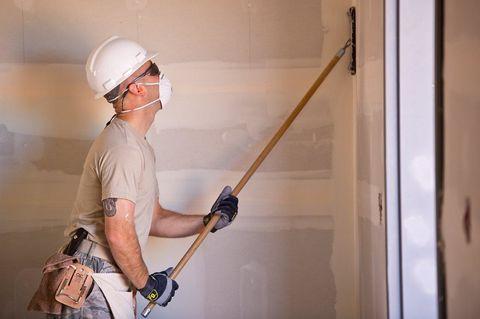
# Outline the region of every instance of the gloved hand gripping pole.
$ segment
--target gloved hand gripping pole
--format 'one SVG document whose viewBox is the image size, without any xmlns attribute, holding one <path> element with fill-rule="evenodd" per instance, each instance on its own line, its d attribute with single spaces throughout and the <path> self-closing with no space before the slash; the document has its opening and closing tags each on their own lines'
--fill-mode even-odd
<svg viewBox="0 0 480 319">
<path fill-rule="evenodd" d="M 237 196 L 249 180 L 292 123 L 307 103 L 335 66 L 345 53 L 346 49 L 352 44 L 350 38 L 341 49 L 335 55 L 292 112 L 275 134 L 233 190 L 232 194 Z M 198 236 L 172 272 L 170 278 L 175 279 L 186 264 L 216 224 L 220 217 L 218 214 L 213 216 L 202 232 Z M 142 312 L 142 316 L 146 318 L 150 314 L 151 310 L 155 307 L 156 303 L 150 302 L 144 309 Z"/>
</svg>

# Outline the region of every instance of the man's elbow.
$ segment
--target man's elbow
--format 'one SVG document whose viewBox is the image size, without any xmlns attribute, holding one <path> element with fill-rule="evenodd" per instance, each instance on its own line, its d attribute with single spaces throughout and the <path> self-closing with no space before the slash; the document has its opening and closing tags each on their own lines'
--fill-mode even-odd
<svg viewBox="0 0 480 319">
<path fill-rule="evenodd" d="M 106 229 L 105 232 L 106 238 L 108 243 L 111 248 L 122 247 L 123 243 L 124 245 L 125 239 L 121 236 L 120 232 L 112 229 L 110 230 Z"/>
<path fill-rule="evenodd" d="M 114 221 L 112 220 L 105 223 L 105 235 L 108 243 L 111 248 L 120 248 L 125 247 L 132 243 L 132 242 L 137 240 L 137 237 L 134 224 L 124 220 L 118 220 Z"/>
</svg>

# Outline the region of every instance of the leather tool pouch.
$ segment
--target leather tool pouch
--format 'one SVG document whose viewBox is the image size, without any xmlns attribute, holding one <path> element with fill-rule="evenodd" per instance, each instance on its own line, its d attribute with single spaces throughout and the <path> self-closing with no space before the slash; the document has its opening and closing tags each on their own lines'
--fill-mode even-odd
<svg viewBox="0 0 480 319">
<path fill-rule="evenodd" d="M 93 280 L 92 275 L 94 271 L 87 266 L 77 263 L 68 266 L 65 272 L 59 287 L 58 288 L 55 295 L 55 300 L 70 307 L 78 309 L 82 306 L 93 284 Z"/>
</svg>

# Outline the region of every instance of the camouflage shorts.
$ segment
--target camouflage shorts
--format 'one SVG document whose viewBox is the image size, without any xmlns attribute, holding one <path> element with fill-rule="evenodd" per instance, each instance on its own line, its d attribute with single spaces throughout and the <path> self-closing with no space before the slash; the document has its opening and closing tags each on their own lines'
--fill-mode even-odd
<svg viewBox="0 0 480 319">
<path fill-rule="evenodd" d="M 48 314 L 46 318 L 51 319 L 108 319 L 113 318 L 113 315 L 103 293 L 95 282 L 94 283 L 91 293 L 87 297 L 84 304 L 80 309 L 76 309 L 63 305 L 61 315 L 54 315 Z M 97 273 L 116 273 L 120 272 L 119 268 L 100 258 L 92 256 L 90 257 L 83 253 L 78 252 L 74 254 L 79 258 L 79 262 L 93 269 Z"/>
</svg>

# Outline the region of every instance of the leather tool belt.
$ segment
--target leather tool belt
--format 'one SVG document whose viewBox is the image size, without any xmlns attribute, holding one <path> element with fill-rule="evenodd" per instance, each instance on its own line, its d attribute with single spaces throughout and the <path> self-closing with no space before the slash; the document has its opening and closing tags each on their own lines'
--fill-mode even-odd
<svg viewBox="0 0 480 319">
<path fill-rule="evenodd" d="M 88 233 L 84 228 L 80 228 L 75 231 L 72 237 L 71 241 L 65 249 L 64 253 L 67 255 L 73 256 L 77 251 L 85 254 L 103 259 L 113 265 L 116 265 L 115 261 L 110 251 L 110 249 L 100 245 L 92 241 L 87 238 Z"/>
<path fill-rule="evenodd" d="M 94 270 L 77 262 L 69 266 L 68 266 L 55 295 L 55 300 L 70 307 L 78 309 L 83 305 L 88 294 L 93 284 L 93 280 L 92 275 Z"/>
<path fill-rule="evenodd" d="M 89 233 L 84 229 L 80 228 L 76 230 L 68 244 L 62 252 L 58 252 L 49 257 L 45 263 L 42 272 L 43 273 L 42 280 L 37 290 L 29 303 L 28 309 L 56 315 L 60 315 L 62 311 L 62 304 L 74 308 L 80 308 L 84 303 L 90 292 L 93 287 L 93 276 L 94 270 L 78 262 L 78 257 L 72 257 L 78 251 L 87 255 L 101 258 L 115 265 L 114 260 L 108 248 L 99 245 L 87 239 Z"/>
<path fill-rule="evenodd" d="M 76 309 L 80 308 L 83 304 L 93 285 L 93 280 L 92 275 L 94 271 L 89 267 L 82 264 L 76 261 L 61 272 L 63 276 L 57 289 L 55 295 L 55 300 L 60 303 Z M 64 254 L 72 256 L 75 254 L 86 240 L 88 233 L 85 229 L 81 228 L 76 230 L 64 251 Z"/>
<path fill-rule="evenodd" d="M 55 300 L 63 304 L 77 309 L 82 306 L 92 287 L 93 283 L 92 273 L 94 273 L 93 269 L 78 262 L 76 262 L 67 267 L 60 284 L 55 294 Z M 79 228 L 74 233 L 68 245 L 65 249 L 64 253 L 72 256 L 77 252 L 81 252 L 89 256 L 94 256 L 105 260 L 112 264 L 115 264 L 114 259 L 109 249 L 87 239 L 88 233 L 85 229 Z"/>
</svg>

